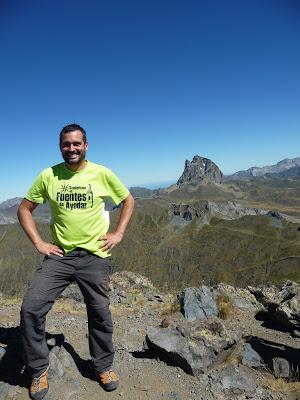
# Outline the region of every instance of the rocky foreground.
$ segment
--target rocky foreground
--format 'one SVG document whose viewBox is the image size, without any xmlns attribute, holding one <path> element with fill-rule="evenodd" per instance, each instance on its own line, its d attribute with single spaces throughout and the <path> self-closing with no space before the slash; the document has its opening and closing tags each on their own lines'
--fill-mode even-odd
<svg viewBox="0 0 300 400">
<path fill-rule="evenodd" d="M 50 351 L 50 389 L 47 400 L 108 399 L 146 399 L 193 400 L 236 399 L 293 400 L 300 399 L 299 369 L 300 365 L 300 285 L 288 281 L 282 288 L 266 287 L 238 289 L 222 284 L 212 287 L 187 288 L 181 293 L 162 293 L 154 287 L 147 278 L 126 271 L 111 275 L 111 305 L 114 321 L 114 339 L 116 351 L 114 367 L 120 375 L 121 385 L 115 392 L 105 393 L 94 379 L 89 358 L 85 309 L 80 292 L 76 286 L 70 286 L 56 303 L 47 320 L 47 332 Z M 1 299 L 0 307 L 0 400 L 8 399 L 15 400 L 27 399 L 28 376 L 23 367 L 23 355 L 18 326 L 20 301 Z"/>
</svg>

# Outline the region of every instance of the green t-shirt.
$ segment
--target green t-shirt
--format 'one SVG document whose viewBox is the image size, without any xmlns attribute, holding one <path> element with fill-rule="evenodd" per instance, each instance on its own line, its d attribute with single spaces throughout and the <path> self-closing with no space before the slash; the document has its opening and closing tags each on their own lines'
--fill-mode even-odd
<svg viewBox="0 0 300 400">
<path fill-rule="evenodd" d="M 109 221 L 105 214 L 104 205 L 105 198 L 110 198 L 115 204 L 119 204 L 128 196 L 129 192 L 114 173 L 106 167 L 87 161 L 86 167 L 76 172 L 67 169 L 64 163 L 59 164 L 46 169 L 41 172 L 33 184 L 25 197 L 32 202 L 41 204 L 48 200 L 50 205 L 52 215 L 51 228 L 53 242 L 68 253 L 78 247 L 88 250 L 97 255 L 104 258 L 110 256 L 109 252 L 100 250 L 100 246 L 104 243 L 98 240 L 100 236 L 105 235 L 109 227 Z"/>
</svg>

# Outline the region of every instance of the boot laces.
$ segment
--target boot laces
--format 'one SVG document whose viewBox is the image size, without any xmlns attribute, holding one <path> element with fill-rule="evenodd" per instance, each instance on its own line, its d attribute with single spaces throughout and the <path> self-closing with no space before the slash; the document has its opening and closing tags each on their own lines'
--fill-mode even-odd
<svg viewBox="0 0 300 400">
<path fill-rule="evenodd" d="M 34 390 L 38 392 L 40 389 L 40 377 L 34 377 L 33 380 L 33 384 Z"/>
<path fill-rule="evenodd" d="M 104 371 L 101 373 L 101 379 L 104 383 L 105 382 L 109 383 L 115 380 L 116 379 L 115 374 L 112 370 L 113 369 L 108 369 L 110 370 Z"/>
</svg>

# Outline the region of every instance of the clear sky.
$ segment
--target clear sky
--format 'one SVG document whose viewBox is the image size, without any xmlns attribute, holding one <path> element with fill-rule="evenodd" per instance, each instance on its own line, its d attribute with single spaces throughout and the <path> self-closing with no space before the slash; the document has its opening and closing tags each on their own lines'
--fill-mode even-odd
<svg viewBox="0 0 300 400">
<path fill-rule="evenodd" d="M 196 154 L 210 158 L 227 174 L 254 166 L 271 165 L 284 158 L 300 157 L 300 2 L 296 0 L 219 0 L 201 1 L 153 0 L 149 1 L 53 0 L 0 0 L 0 114 L 2 147 L 1 189 L 0 200 L 23 195 L 40 170 L 61 161 L 58 145 L 58 133 L 65 124 L 76 122 L 86 128 L 90 147 L 88 155 L 89 160 L 111 167 L 128 186 L 179 179 L 186 159 L 190 159 Z"/>
</svg>

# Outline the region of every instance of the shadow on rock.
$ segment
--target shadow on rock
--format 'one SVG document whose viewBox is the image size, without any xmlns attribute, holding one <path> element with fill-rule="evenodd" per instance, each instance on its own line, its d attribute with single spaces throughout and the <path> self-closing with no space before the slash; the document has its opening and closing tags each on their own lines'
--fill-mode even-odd
<svg viewBox="0 0 300 400">
<path fill-rule="evenodd" d="M 251 346 L 254 351 L 258 353 L 263 360 L 268 369 L 274 373 L 275 377 L 290 378 L 288 379 L 299 380 L 300 362 L 300 350 L 286 345 L 273 342 L 257 337 L 252 337 L 248 342 Z"/>
<path fill-rule="evenodd" d="M 175 358 L 172 360 L 169 355 L 166 354 L 160 351 L 161 352 L 154 352 L 153 349 L 149 349 L 146 348 L 142 351 L 135 351 L 131 352 L 131 354 L 134 358 L 141 359 L 153 359 L 162 361 L 164 363 L 169 366 L 176 367 L 178 366 L 178 362 Z"/>
<path fill-rule="evenodd" d="M 22 339 L 19 327 L 3 328 L 0 328 L 0 381 L 8 384 L 12 386 L 29 387 L 31 372 L 29 368 L 25 368 L 25 358 Z M 84 360 L 78 355 L 74 349 L 65 339 L 63 334 L 52 334 L 46 333 L 46 337 L 49 350 L 49 378 L 62 378 L 66 372 L 74 371 L 75 373 L 79 371 L 82 376 L 91 380 L 96 380 L 93 372 L 91 360 Z"/>
<path fill-rule="evenodd" d="M 21 337 L 19 327 L 3 328 L 1 326 L 0 331 L 0 381 L 8 383 L 15 386 L 27 386 L 26 382 L 26 378 L 23 373 L 24 367 L 24 361 L 23 346 Z"/>
<path fill-rule="evenodd" d="M 291 332 L 291 328 L 289 327 L 283 326 L 281 321 L 275 319 L 273 314 L 274 313 L 263 310 L 261 311 L 260 311 L 256 314 L 255 319 L 262 322 L 262 327 L 269 329 L 276 330 L 282 332 Z"/>
</svg>

